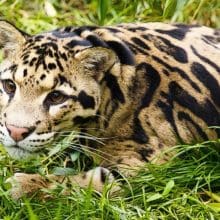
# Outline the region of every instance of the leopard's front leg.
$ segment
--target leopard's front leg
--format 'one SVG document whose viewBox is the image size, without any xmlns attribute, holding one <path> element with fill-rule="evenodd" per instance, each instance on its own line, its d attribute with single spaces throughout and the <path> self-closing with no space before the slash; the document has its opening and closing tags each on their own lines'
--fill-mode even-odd
<svg viewBox="0 0 220 220">
<path fill-rule="evenodd" d="M 33 174 L 17 173 L 6 181 L 12 183 L 11 195 L 14 199 L 18 199 L 24 195 L 31 195 L 38 191 L 42 189 L 51 189 L 55 187 L 60 184 L 69 185 L 69 182 L 74 188 L 74 185 L 78 185 L 85 188 L 91 186 L 95 190 L 102 192 L 105 185 L 105 183 L 113 183 L 114 181 L 113 170 L 118 172 L 127 177 L 136 174 L 138 169 L 143 166 L 146 161 L 143 160 L 143 154 L 142 156 L 143 149 L 131 144 L 126 142 L 115 142 L 110 143 L 104 147 L 101 151 L 103 151 L 103 155 L 100 155 L 100 166 L 86 172 L 82 172 L 76 175 L 70 176 L 64 176 L 48 175 L 44 177 L 38 174 Z M 112 191 L 116 191 L 120 188 L 116 185 L 114 188 L 114 183 L 113 186 Z M 147 151 L 151 152 L 150 149 L 146 148 L 146 153 Z"/>
<path fill-rule="evenodd" d="M 79 173 L 78 175 L 68 176 L 59 176 L 51 174 L 46 176 L 42 176 L 39 174 L 35 174 L 17 173 L 13 176 L 7 179 L 6 182 L 11 184 L 10 194 L 13 199 L 16 200 L 24 196 L 30 196 L 44 189 L 54 189 L 60 184 L 64 185 L 64 188 L 67 188 L 67 185 L 71 184 L 72 186 L 77 185 L 81 187 L 86 188 L 91 186 L 95 190 L 101 192 L 103 191 L 103 188 L 106 182 L 113 184 L 114 178 L 110 171 L 103 167 L 97 167 L 93 169 L 86 172 Z M 118 189 L 118 187 L 115 187 L 114 190 Z M 66 193 L 66 191 L 63 192 Z"/>
</svg>

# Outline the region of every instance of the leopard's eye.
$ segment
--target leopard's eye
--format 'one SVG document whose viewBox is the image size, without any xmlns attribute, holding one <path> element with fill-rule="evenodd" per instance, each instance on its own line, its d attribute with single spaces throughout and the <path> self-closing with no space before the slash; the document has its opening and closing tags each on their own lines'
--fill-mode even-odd
<svg viewBox="0 0 220 220">
<path fill-rule="evenodd" d="M 61 104 L 66 101 L 68 97 L 60 91 L 54 91 L 50 93 L 49 93 L 46 98 L 45 101 L 46 104 L 49 105 L 56 105 Z"/>
<path fill-rule="evenodd" d="M 11 80 L 9 79 L 5 79 L 7 80 L 2 80 L 3 88 L 8 95 L 14 95 L 15 91 L 16 91 L 16 87 L 15 83 Z"/>
</svg>

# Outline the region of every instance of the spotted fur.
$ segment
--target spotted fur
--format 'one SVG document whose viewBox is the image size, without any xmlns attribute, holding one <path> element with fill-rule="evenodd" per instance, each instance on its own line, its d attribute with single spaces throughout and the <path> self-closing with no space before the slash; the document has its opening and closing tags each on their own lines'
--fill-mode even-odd
<svg viewBox="0 0 220 220">
<path fill-rule="evenodd" d="M 0 68 L 1 117 L 0 122 L 0 139 L 11 156 L 20 159 L 42 151 L 60 137 L 60 133 L 74 130 L 103 138 L 105 145 L 101 145 L 97 142 L 78 140 L 89 148 L 92 155 L 101 154 L 96 159 L 102 167 L 124 171 L 128 176 L 132 167 L 139 166 L 149 160 L 168 147 L 181 143 L 190 143 L 201 140 L 214 139 L 220 136 L 220 130 L 211 129 L 207 127 L 220 126 L 220 120 L 220 92 L 219 81 L 220 65 L 220 32 L 204 26 L 156 23 L 138 24 L 124 24 L 106 27 L 87 26 L 79 27 L 66 27 L 32 36 L 22 32 L 7 22 L 0 21 L 0 45 L 3 49 L 4 59 Z M 106 170 L 100 167 L 95 173 L 93 179 L 94 186 L 100 190 L 100 182 L 106 181 Z M 81 186 L 88 185 L 88 179 L 84 173 L 78 182 Z M 15 130 L 21 132 L 21 128 L 27 129 L 21 136 L 12 135 L 11 126 Z M 22 184 L 27 179 L 25 174 L 21 182 L 21 177 L 15 179 Z M 13 82 L 15 87 L 14 93 L 8 93 L 13 89 Z"/>
</svg>

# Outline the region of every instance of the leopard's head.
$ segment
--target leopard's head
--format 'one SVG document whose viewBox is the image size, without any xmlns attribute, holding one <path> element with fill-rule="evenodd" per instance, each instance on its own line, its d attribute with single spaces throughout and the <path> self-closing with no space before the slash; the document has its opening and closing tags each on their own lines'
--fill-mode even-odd
<svg viewBox="0 0 220 220">
<path fill-rule="evenodd" d="M 17 29 L 17 28 L 5 21 L 0 21 L 0 46 L 3 52 L 3 60 L 0 66 L 0 140 L 12 157 L 19 159 L 26 157 L 39 152 L 54 141 L 63 132 L 75 129 L 77 118 L 85 118 L 96 115 L 101 101 L 101 87 L 99 82 L 104 72 L 110 68 L 114 64 L 115 56 L 111 50 L 99 47 L 79 47 L 75 51 L 67 45 L 74 37 L 57 37 L 49 32 L 43 34 L 31 36 Z M 83 40 L 76 36 L 77 40 Z"/>
</svg>

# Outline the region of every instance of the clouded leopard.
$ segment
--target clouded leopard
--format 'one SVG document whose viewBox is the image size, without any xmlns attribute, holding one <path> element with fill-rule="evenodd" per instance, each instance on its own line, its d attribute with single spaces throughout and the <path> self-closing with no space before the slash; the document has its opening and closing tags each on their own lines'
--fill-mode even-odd
<svg viewBox="0 0 220 220">
<path fill-rule="evenodd" d="M 123 24 L 105 27 L 89 26 L 60 28 L 55 30 L 35 35 L 30 35 L 18 29 L 6 21 L 0 21 L 0 45 L 3 50 L 3 61 L 0 67 L 0 139 L 11 157 L 21 159 L 38 154 L 61 137 L 62 133 L 71 131 L 82 132 L 104 139 L 104 145 L 88 141 L 83 148 L 100 154 L 98 160 L 99 166 L 90 171 L 67 178 L 73 183 L 77 183 L 81 186 L 86 186 L 92 181 L 94 188 L 101 191 L 106 177 L 111 182 L 114 178 L 114 170 L 129 175 L 131 168 L 141 166 L 167 148 L 180 143 L 189 143 L 201 140 L 214 139 L 220 136 L 220 130 L 211 129 L 207 127 L 220 126 L 220 86 L 220 31 L 202 26 L 190 26 L 179 24 L 151 23 Z M 28 174 L 18 173 L 12 178 L 19 183 L 19 187 L 12 186 L 12 196 L 17 199 L 24 194 L 32 193 L 41 188 L 51 186 L 51 179 L 60 182 L 63 177 L 51 175 L 43 178 L 38 174 Z"/>
</svg>

